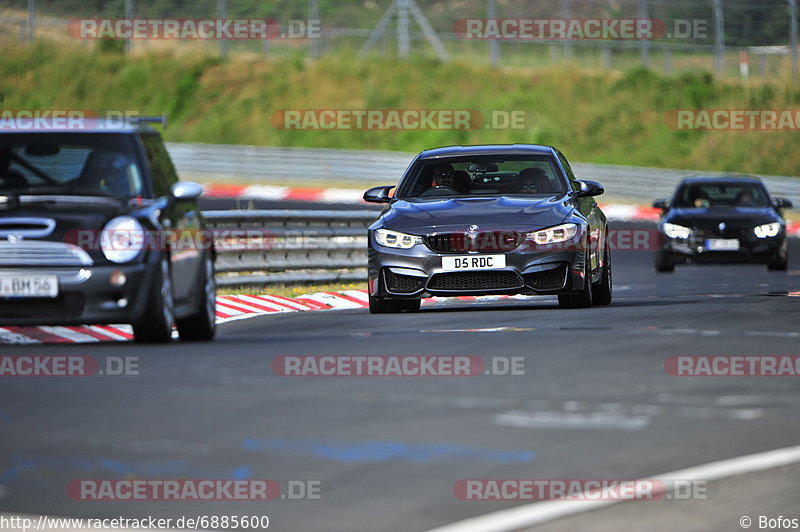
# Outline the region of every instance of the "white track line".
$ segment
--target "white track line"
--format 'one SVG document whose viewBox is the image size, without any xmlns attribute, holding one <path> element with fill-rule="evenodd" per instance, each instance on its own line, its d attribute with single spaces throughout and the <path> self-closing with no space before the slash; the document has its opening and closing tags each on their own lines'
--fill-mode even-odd
<svg viewBox="0 0 800 532">
<path fill-rule="evenodd" d="M 429 532 L 510 532 L 534 526 L 557 519 L 598 509 L 625 501 L 613 500 L 556 500 L 529 504 L 464 520 L 430 530 Z M 789 465 L 800 461 L 800 445 L 799 445 L 707 463 L 647 478 L 648 480 L 667 481 L 675 479 L 712 481 L 739 475 L 761 471 Z"/>
</svg>

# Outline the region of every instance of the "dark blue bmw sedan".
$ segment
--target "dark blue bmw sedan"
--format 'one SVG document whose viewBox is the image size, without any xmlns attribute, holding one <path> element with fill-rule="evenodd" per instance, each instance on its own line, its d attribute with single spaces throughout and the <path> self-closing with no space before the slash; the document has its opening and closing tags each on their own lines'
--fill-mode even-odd
<svg viewBox="0 0 800 532">
<path fill-rule="evenodd" d="M 420 299 L 435 296 L 488 295 L 504 294 L 557 295 L 561 307 L 578 308 L 610 304 L 612 296 L 611 265 L 606 218 L 593 197 L 604 192 L 601 184 L 576 178 L 567 160 L 559 150 L 549 146 L 518 144 L 444 147 L 423 151 L 412 161 L 397 186 L 374 187 L 364 194 L 365 201 L 388 204 L 369 231 L 369 256 L 368 275 L 370 310 L 376 314 L 420 309 Z"/>
</svg>

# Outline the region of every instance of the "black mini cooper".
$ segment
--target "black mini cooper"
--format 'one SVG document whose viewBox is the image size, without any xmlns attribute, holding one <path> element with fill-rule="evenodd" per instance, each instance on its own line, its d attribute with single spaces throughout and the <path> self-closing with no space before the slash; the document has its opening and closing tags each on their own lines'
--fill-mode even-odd
<svg viewBox="0 0 800 532">
<path fill-rule="evenodd" d="M 393 186 L 375 187 L 364 194 L 365 201 L 388 204 L 379 218 L 368 230 L 368 281 L 370 312 L 381 313 L 420 309 L 421 297 L 508 294 L 557 295 L 560 307 L 573 308 L 610 304 L 612 296 L 611 265 L 606 218 L 593 197 L 603 193 L 603 187 L 596 182 L 577 180 L 565 156 L 552 146 L 516 145 L 461 146 L 432 149 L 420 153 L 409 166 L 392 195 Z"/>
<path fill-rule="evenodd" d="M 210 340 L 215 334 L 215 292 L 213 243 L 206 233 L 197 202 L 203 188 L 194 183 L 180 182 L 158 132 L 141 119 L 122 125 L 97 120 L 78 129 L 23 132 L 0 130 L 0 325 L 59 325 L 131 323 L 136 341 L 163 342 L 171 340 L 174 324 L 184 340 Z"/>
</svg>

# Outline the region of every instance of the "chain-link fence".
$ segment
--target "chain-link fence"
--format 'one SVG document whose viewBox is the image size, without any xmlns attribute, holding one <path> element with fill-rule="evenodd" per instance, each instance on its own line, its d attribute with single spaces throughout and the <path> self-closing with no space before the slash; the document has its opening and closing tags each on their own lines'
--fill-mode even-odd
<svg viewBox="0 0 800 532">
<path fill-rule="evenodd" d="M 119 38 L 122 33 L 103 33 L 103 26 L 87 37 L 80 21 L 159 20 L 239 20 L 268 19 L 270 27 L 266 37 L 250 34 L 245 38 L 199 38 L 192 34 L 169 39 L 152 30 L 121 44 L 130 54 L 163 49 L 197 49 L 220 54 L 243 53 L 316 58 L 326 54 L 375 57 L 433 57 L 502 66 L 542 66 L 568 64 L 604 69 L 626 69 L 639 66 L 666 73 L 702 69 L 729 76 L 798 77 L 797 0 L 616 0 L 463 0 L 455 3 L 438 0 L 368 0 L 345 2 L 329 0 L 7 0 L 0 3 L 0 40 L 29 43 L 41 39 L 81 42 L 86 47 L 96 46 L 110 35 Z M 631 27 L 645 31 L 624 32 Z"/>
</svg>

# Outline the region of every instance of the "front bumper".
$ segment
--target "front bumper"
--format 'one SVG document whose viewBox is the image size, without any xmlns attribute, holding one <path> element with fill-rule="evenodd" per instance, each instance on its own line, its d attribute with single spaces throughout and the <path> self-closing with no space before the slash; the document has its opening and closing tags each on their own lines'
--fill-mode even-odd
<svg viewBox="0 0 800 532">
<path fill-rule="evenodd" d="M 682 262 L 700 264 L 766 264 L 772 262 L 778 257 L 786 258 L 788 251 L 785 235 L 761 239 L 755 237 L 749 238 L 739 237 L 739 250 L 723 251 L 711 250 L 706 247 L 704 239 L 698 238 L 693 236 L 688 239 L 673 239 L 662 234 L 662 251 L 668 254 L 674 262 Z"/>
<path fill-rule="evenodd" d="M 153 268 L 143 262 L 125 265 L 58 268 L 0 268 L 0 275 L 49 274 L 57 275 L 59 287 L 58 296 L 54 298 L 0 298 L 0 325 L 66 325 L 120 323 L 132 323 L 142 316 L 147 297 L 148 288 L 153 282 Z M 127 280 L 123 286 L 117 288 L 109 281 L 114 270 L 123 272 Z"/>
<path fill-rule="evenodd" d="M 582 290 L 585 282 L 585 262 L 587 254 L 579 244 L 568 249 L 551 249 L 521 248 L 501 253 L 491 252 L 435 253 L 423 244 L 419 244 L 408 250 L 387 248 L 371 242 L 368 255 L 368 286 L 371 297 L 416 299 L 439 296 L 488 295 L 513 294 L 548 295 L 568 293 Z M 479 256 L 505 254 L 506 264 L 505 268 L 451 272 L 442 268 L 442 256 Z"/>
</svg>

